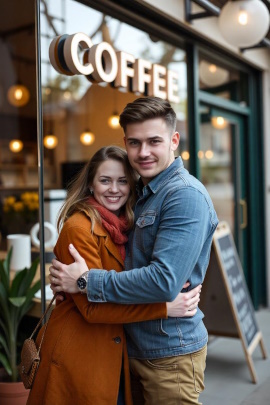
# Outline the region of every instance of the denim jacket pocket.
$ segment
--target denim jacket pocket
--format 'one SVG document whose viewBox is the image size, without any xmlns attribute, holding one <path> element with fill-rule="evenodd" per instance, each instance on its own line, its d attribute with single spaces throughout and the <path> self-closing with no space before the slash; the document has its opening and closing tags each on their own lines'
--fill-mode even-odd
<svg viewBox="0 0 270 405">
<path fill-rule="evenodd" d="M 156 213 L 153 211 L 149 212 L 148 212 L 143 215 L 142 215 L 137 219 L 136 224 L 139 228 L 143 228 L 147 226 L 152 225 L 155 221 Z"/>
<path fill-rule="evenodd" d="M 152 251 L 155 238 L 154 237 L 156 230 L 155 228 L 156 216 L 157 215 L 155 211 L 148 211 L 141 215 L 140 215 L 136 222 L 135 233 L 136 243 L 136 247 L 143 252 L 149 255 Z"/>
</svg>

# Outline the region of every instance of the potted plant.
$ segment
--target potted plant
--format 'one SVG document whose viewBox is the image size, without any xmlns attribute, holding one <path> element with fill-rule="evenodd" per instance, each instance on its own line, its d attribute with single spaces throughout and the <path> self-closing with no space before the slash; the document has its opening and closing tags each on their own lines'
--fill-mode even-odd
<svg viewBox="0 0 270 405">
<path fill-rule="evenodd" d="M 0 362 L 5 371 L 5 377 L 3 382 L 0 382 L 0 401 L 1 405 L 5 405 L 4 396 L 11 402 L 5 402 L 14 405 L 26 403 L 28 395 L 28 391 L 24 389 L 23 385 L 20 381 L 18 370 L 18 365 L 20 362 L 20 352 L 21 348 L 18 344 L 18 333 L 20 324 L 23 318 L 31 308 L 34 295 L 40 288 L 40 280 L 34 283 L 33 282 L 36 272 L 39 260 L 38 258 L 33 262 L 30 268 L 25 268 L 15 273 L 13 280 L 11 280 L 10 262 L 11 260 L 12 250 L 11 248 L 5 259 L 0 261 Z M 17 402 L 17 400 L 8 398 L 10 394 L 7 394 L 6 391 L 9 387 L 12 391 L 18 385 L 24 394 L 25 398 L 22 402 Z M 4 389 L 5 392 L 1 398 L 1 389 Z"/>
</svg>

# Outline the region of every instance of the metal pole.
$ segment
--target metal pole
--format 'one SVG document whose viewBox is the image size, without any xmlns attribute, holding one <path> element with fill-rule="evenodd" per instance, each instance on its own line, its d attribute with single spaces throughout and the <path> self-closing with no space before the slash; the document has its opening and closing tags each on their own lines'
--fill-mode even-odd
<svg viewBox="0 0 270 405">
<path fill-rule="evenodd" d="M 45 275 L 45 261 L 44 238 L 44 186 L 43 182 L 44 176 L 44 164 L 43 160 L 44 156 L 43 145 L 43 118 L 42 99 L 41 76 L 41 49 L 40 4 L 40 0 L 36 0 L 35 5 L 36 22 L 35 27 L 35 37 L 36 59 L 36 79 L 37 113 L 37 136 L 38 158 L 38 166 L 39 188 L 39 219 L 40 229 L 39 233 L 40 245 L 40 267 L 41 289 L 41 303 L 42 313 L 44 313 L 46 308 Z"/>
</svg>

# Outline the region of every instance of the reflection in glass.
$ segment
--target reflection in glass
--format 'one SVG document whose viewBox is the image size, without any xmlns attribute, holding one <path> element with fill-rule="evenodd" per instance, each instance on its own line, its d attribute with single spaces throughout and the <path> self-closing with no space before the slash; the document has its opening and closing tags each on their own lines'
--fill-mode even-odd
<svg viewBox="0 0 270 405">
<path fill-rule="evenodd" d="M 231 67 L 226 66 L 220 62 L 218 62 L 211 57 L 200 52 L 199 59 L 199 84 L 200 90 L 207 92 L 228 100 L 232 100 L 241 103 L 243 106 L 248 105 L 248 95 L 247 91 L 248 85 L 248 78 L 246 74 Z"/>
<path fill-rule="evenodd" d="M 233 166 L 232 161 L 232 127 L 227 122 L 227 125 L 217 129 L 212 125 L 210 113 L 209 109 L 205 108 L 201 112 L 200 135 L 200 149 L 198 154 L 200 165 L 202 182 L 206 187 L 213 201 L 219 220 L 228 222 L 231 229 L 234 230 L 234 202 L 235 198 Z"/>
</svg>

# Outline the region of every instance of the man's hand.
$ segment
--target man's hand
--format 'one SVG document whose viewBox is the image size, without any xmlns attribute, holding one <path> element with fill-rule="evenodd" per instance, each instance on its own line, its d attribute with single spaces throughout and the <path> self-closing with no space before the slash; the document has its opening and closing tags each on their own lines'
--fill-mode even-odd
<svg viewBox="0 0 270 405">
<path fill-rule="evenodd" d="M 50 273 L 49 278 L 52 286 L 50 286 L 54 293 L 59 292 L 77 293 L 80 291 L 77 285 L 77 279 L 85 272 L 89 270 L 84 259 L 80 255 L 71 243 L 69 246 L 69 252 L 73 257 L 75 261 L 71 265 L 66 265 L 62 263 L 55 259 L 52 260 L 52 265 L 49 269 Z M 57 300 L 63 300 L 62 296 L 58 294 Z"/>
<path fill-rule="evenodd" d="M 190 317 L 195 315 L 197 311 L 198 304 L 200 300 L 200 294 L 202 286 L 203 285 L 199 285 L 188 292 L 184 293 L 179 293 L 173 302 L 167 302 L 167 311 L 168 317 Z M 182 288 L 187 288 L 191 283 L 186 283 Z"/>
</svg>

